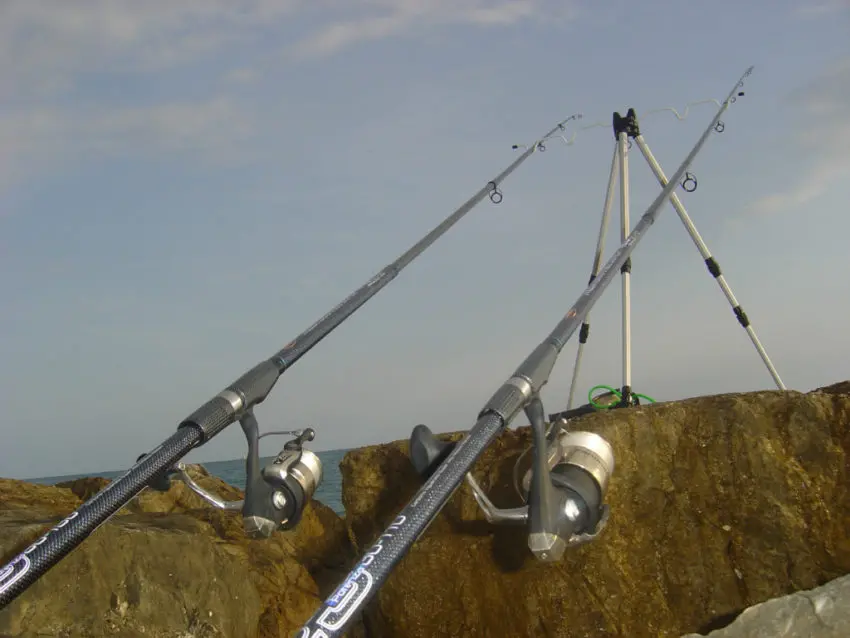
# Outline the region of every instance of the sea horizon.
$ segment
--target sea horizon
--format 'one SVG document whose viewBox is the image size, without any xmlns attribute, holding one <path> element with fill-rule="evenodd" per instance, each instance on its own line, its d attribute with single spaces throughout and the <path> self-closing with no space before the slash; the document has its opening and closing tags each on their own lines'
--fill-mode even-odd
<svg viewBox="0 0 850 638">
<path fill-rule="evenodd" d="M 56 482 L 61 482 L 65 480 L 74 480 L 65 477 L 98 477 L 108 475 L 119 476 L 129 470 L 133 466 L 128 466 L 122 469 L 105 470 L 90 472 L 78 472 L 61 475 L 26 477 L 20 477 L 0 476 L 0 478 L 4 478 L 28 482 L 37 482 L 41 485 L 43 480 L 50 479 L 62 479 Z M 245 456 L 238 458 L 215 460 L 208 460 L 196 461 L 187 464 L 194 465 L 201 465 L 205 466 L 209 464 L 239 462 L 245 463 Z M 311 450 L 318 455 L 340 453 L 340 459 L 347 452 L 355 448 L 337 448 L 339 449 L 325 450 L 319 452 L 311 448 Z M 261 459 L 273 458 L 274 454 L 269 456 L 260 456 Z"/>
<path fill-rule="evenodd" d="M 322 480 L 312 499 L 331 507 L 338 515 L 345 517 L 345 512 L 341 496 L 341 476 L 338 465 L 349 448 L 315 452 L 322 463 Z M 191 464 L 204 466 L 209 473 L 242 490 L 245 486 L 245 457 L 219 461 L 199 461 Z M 97 472 L 76 473 L 61 475 L 14 479 L 35 484 L 50 485 L 91 477 L 100 477 L 114 480 L 127 472 L 129 468 Z M 270 462 L 275 456 L 274 455 L 261 457 L 261 461 Z"/>
</svg>

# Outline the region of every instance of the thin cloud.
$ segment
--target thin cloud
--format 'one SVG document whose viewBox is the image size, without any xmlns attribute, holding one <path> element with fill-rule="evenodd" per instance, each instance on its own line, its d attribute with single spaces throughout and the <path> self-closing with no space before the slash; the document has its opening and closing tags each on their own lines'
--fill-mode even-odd
<svg viewBox="0 0 850 638">
<path fill-rule="evenodd" d="M 322 27 L 296 44 L 291 51 L 298 57 L 322 57 L 331 55 L 355 44 L 405 34 L 420 26 L 431 26 L 455 24 L 463 24 L 482 27 L 491 26 L 508 26 L 526 20 L 544 16 L 549 11 L 543 3 L 532 0 L 509 0 L 497 3 L 480 0 L 465 0 L 421 2 L 421 0 L 398 0 L 387 2 L 367 2 L 362 4 L 378 7 L 378 15 L 339 21 Z"/>
<path fill-rule="evenodd" d="M 752 203 L 748 208 L 748 213 L 755 215 L 769 215 L 804 206 L 815 200 L 826 192 L 835 183 L 841 178 L 850 175 L 850 165 L 844 165 L 826 164 L 804 175 L 802 179 L 792 188 L 779 194 L 765 196 Z"/>
<path fill-rule="evenodd" d="M 765 196 L 751 203 L 746 210 L 747 214 L 769 215 L 810 203 L 825 193 L 838 181 L 850 177 L 850 160 L 846 153 L 850 140 L 850 122 L 847 118 L 847 112 L 850 107 L 850 57 L 840 61 L 828 69 L 807 86 L 796 91 L 792 98 L 801 114 L 800 119 L 805 123 L 797 131 L 794 138 L 795 145 L 802 156 L 812 157 L 812 163 L 791 187 L 780 193 Z"/>
<path fill-rule="evenodd" d="M 801 6 L 795 7 L 794 14 L 803 18 L 820 18 L 826 16 L 831 16 L 839 12 L 850 11 L 850 0 L 822 0 L 818 1 L 810 0 Z"/>
<path fill-rule="evenodd" d="M 247 85 L 256 83 L 263 76 L 258 70 L 249 68 L 240 68 L 238 69 L 234 69 L 224 74 L 222 79 L 226 84 L 239 85 Z"/>
<path fill-rule="evenodd" d="M 236 6 L 228 0 L 148 0 L 141 2 L 126 0 L 83 0 L 72 3 L 61 0 L 10 0 L 0 7 L 0 74 L 4 79 L 0 94 L 4 102 L 56 95 L 56 87 L 68 89 L 73 75 L 103 71 L 156 71 L 191 63 L 221 52 L 241 40 L 249 40 L 254 29 L 292 15 L 303 3 L 298 0 L 248 0 Z"/>
<path fill-rule="evenodd" d="M 391 15 L 383 17 L 362 20 L 351 22 L 341 22 L 327 26 L 312 36 L 304 40 L 294 47 L 294 53 L 299 56 L 310 57 L 321 57 L 331 55 L 355 43 L 383 38 L 400 33 L 412 23 L 406 15 Z"/>
<path fill-rule="evenodd" d="M 229 0 L 144 0 L 79 0 L 73 3 L 62 0 L 8 0 L 0 6 L 0 75 L 5 79 L 0 88 L 0 101 L 5 102 L 56 95 L 72 87 L 75 74 L 98 72 L 163 71 L 225 55 L 255 43 L 258 28 L 282 34 L 282 48 L 309 55 L 327 55 L 361 42 L 404 34 L 419 26 L 462 24 L 477 26 L 511 25 L 531 18 L 561 19 L 572 11 L 572 2 L 549 0 L 429 0 L 352 0 L 342 4 L 327 0 L 243 0 L 237 4 Z M 313 32 L 300 40 L 288 34 L 299 31 L 302 24 L 309 24 Z"/>
<path fill-rule="evenodd" d="M 484 28 L 546 17 L 557 20 L 565 15 L 571 3 L 553 0 L 353 0 L 345 4 L 324 0 L 173 0 L 77 0 L 10 0 L 0 3 L 0 158 L 0 190 L 54 166 L 64 158 L 86 154 L 136 154 L 151 150 L 194 154 L 203 161 L 227 161 L 237 151 L 230 148 L 249 138 L 258 122 L 243 88 L 262 78 L 262 63 L 255 62 L 258 32 L 280 34 L 278 48 L 266 57 L 271 60 L 286 50 L 309 56 L 326 56 L 367 41 L 412 34 L 420 28 L 461 24 Z M 182 81 L 161 103 L 143 106 L 123 104 L 84 104 L 93 93 L 81 89 L 106 78 L 119 77 L 169 83 L 202 64 L 219 71 L 216 80 L 220 94 L 204 99 L 188 98 L 189 83 Z M 253 65 L 238 56 L 247 51 L 246 58 L 255 60 Z"/>
<path fill-rule="evenodd" d="M 0 114 L 0 189 L 39 171 L 47 170 L 72 158 L 121 156 L 131 149 L 134 154 L 147 153 L 190 154 L 204 162 L 225 162 L 233 160 L 242 142 L 254 134 L 252 119 L 244 106 L 228 98 L 218 97 L 206 101 L 180 102 L 143 107 L 82 110 L 43 108 Z"/>
</svg>

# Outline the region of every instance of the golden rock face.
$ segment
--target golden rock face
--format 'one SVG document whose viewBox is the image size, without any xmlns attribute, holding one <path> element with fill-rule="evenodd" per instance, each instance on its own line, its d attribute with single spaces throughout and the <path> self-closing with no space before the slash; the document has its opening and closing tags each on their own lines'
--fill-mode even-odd
<svg viewBox="0 0 850 638">
<path fill-rule="evenodd" d="M 569 551 L 560 564 L 537 564 L 531 556 L 522 528 L 495 528 L 485 523 L 465 483 L 388 579 L 370 613 L 369 625 L 383 636 L 630 636 L 675 636 L 725 625 L 745 608 L 771 598 L 814 587 L 850 571 L 850 497 L 847 460 L 850 449 L 850 396 L 844 383 L 807 394 L 776 391 L 712 396 L 592 414 L 573 421 L 571 428 L 596 432 L 612 443 L 617 464 L 606 499 L 612 510 L 610 522 L 598 541 Z M 361 552 L 367 549 L 421 484 L 407 457 L 407 441 L 353 450 L 343 460 L 343 498 L 351 532 Z M 513 462 L 530 443 L 528 428 L 505 432 L 477 462 L 473 473 L 498 507 L 521 505 L 512 485 Z"/>
<path fill-rule="evenodd" d="M 261 541 L 247 539 L 238 513 L 213 510 L 183 483 L 175 482 L 167 493 L 146 490 L 75 549 L 4 610 L 0 611 L 0 636 L 119 636 L 133 638 L 162 638 L 174 636 L 268 638 L 293 635 L 343 576 L 354 555 L 343 522 L 331 509 L 316 501 L 307 505 L 298 528 Z M 110 482 L 93 476 L 50 487 L 0 478 L 0 558 L 7 561 Z M 242 492 L 210 474 L 201 466 L 189 466 L 189 474 L 203 487 L 229 500 L 242 499 Z"/>
<path fill-rule="evenodd" d="M 692 632 L 706 633 L 731 621 L 741 610 L 772 598 L 815 587 L 850 572 L 850 456 L 850 382 L 806 394 L 776 391 L 712 396 L 591 414 L 571 422 L 572 429 L 596 432 L 611 442 L 617 462 L 606 500 L 612 510 L 609 525 L 594 543 L 567 551 L 563 561 L 551 564 L 536 563 L 527 547 L 526 529 L 488 525 L 465 483 L 398 566 L 349 636 L 377 638 L 404 637 L 675 637 Z M 0 636 L 172 636 L 263 638 L 293 635 L 422 485 L 408 457 L 407 440 L 349 451 L 341 463 L 346 521 L 320 503 L 309 503 L 299 527 L 264 540 L 247 539 L 238 513 L 213 510 L 182 483 L 174 483 L 167 494 L 146 490 L 0 613 Z M 53 487 L 0 478 L 0 560 L 8 560 L 109 482 L 90 477 Z M 530 443 L 528 428 L 506 431 L 484 452 L 472 472 L 497 506 L 510 508 L 521 504 L 513 486 L 513 463 Z M 195 465 L 189 472 L 201 486 L 230 500 L 243 494 Z M 457 441 L 462 432 L 440 436 Z"/>
</svg>

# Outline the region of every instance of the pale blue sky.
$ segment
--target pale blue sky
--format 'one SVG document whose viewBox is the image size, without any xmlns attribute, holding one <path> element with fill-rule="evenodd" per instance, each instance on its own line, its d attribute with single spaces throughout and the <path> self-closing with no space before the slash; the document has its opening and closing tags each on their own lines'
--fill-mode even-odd
<svg viewBox="0 0 850 638">
<path fill-rule="evenodd" d="M 0 7 L 0 401 L 0 476 L 27 477 L 123 468 L 171 434 L 180 420 L 257 361 L 272 354 L 429 230 L 513 160 L 512 143 L 529 142 L 570 113 L 609 122 L 613 110 L 645 110 L 724 96 L 747 66 L 755 65 L 744 96 L 725 117 L 726 133 L 712 136 L 693 166 L 700 189 L 682 198 L 789 388 L 805 390 L 849 377 L 847 248 L 850 183 L 850 4 L 846 2 L 609 2 L 361 0 L 344 3 L 286 0 L 12 2 Z M 443 431 L 469 428 L 484 402 L 579 296 L 588 278 L 613 144 L 611 130 L 595 129 L 529 159 L 504 185 L 502 205 L 482 204 L 286 375 L 257 414 L 264 429 L 314 426 L 319 450 L 404 438 L 419 421 Z M 669 205 L 633 256 L 633 383 L 636 390 L 666 400 L 711 393 L 772 388 L 771 379 Z M 621 383 L 618 281 L 595 308 L 579 387 L 583 397 L 595 383 Z M 666 113 L 643 121 L 644 138 L 671 175 L 713 115 L 714 106 L 700 106 L 683 123 Z M 632 220 L 637 220 L 659 189 L 637 151 L 631 161 Z M 564 407 L 577 344 L 566 348 L 544 397 L 549 412 Z M 240 457 L 245 447 L 237 425 L 188 458 L 197 461 Z M 606 256 L 616 247 L 618 220 L 613 217 Z M 273 453 L 278 442 L 266 440 L 263 453 Z"/>
</svg>

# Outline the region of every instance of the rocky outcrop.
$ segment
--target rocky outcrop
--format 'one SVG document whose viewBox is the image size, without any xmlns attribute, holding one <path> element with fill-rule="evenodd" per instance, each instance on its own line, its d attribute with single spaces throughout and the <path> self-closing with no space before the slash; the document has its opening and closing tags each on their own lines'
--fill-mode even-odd
<svg viewBox="0 0 850 638">
<path fill-rule="evenodd" d="M 813 392 L 817 392 L 829 394 L 843 394 L 845 395 L 850 394 L 850 380 L 815 389 Z"/>
<path fill-rule="evenodd" d="M 818 588 L 771 600 L 748 608 L 730 625 L 707 634 L 690 634 L 681 638 L 763 638 L 772 637 L 793 638 L 845 638 L 850 635 L 850 576 L 845 576 Z"/>
<path fill-rule="evenodd" d="M 775 634 L 778 618 L 800 635 L 823 638 L 847 634 L 845 614 L 850 566 L 850 464 L 850 385 L 845 382 L 807 393 L 767 392 L 713 396 L 589 415 L 574 422 L 573 428 L 598 432 L 612 443 L 618 463 L 607 497 L 613 517 L 600 540 L 569 552 L 558 564 L 543 565 L 531 558 L 522 528 L 497 528 L 485 522 L 466 485 L 461 488 L 394 571 L 368 611 L 366 628 L 358 623 L 351 636 L 377 638 L 432 636 L 675 637 L 747 638 Z M 346 522 L 320 503 L 309 505 L 298 528 L 259 542 L 246 539 L 238 515 L 211 509 L 181 482 L 166 493 L 144 491 L 0 614 L 0 636 L 205 638 L 230 636 L 267 638 L 292 635 L 345 575 L 355 556 L 369 546 L 422 484 L 408 457 L 406 440 L 349 452 L 341 463 Z M 93 477 L 50 487 L 0 479 L 0 559 L 8 559 L 109 482 Z M 519 505 L 512 483 L 513 463 L 529 443 L 527 427 L 501 435 L 478 460 L 473 472 L 498 506 Z M 190 472 L 199 484 L 231 500 L 243 493 L 193 465 Z"/>
<path fill-rule="evenodd" d="M 167 494 L 146 490 L 0 613 L 0 635 L 20 637 L 43 636 L 201 638 L 228 636 L 273 638 L 292 635 L 318 606 L 321 600 L 341 578 L 353 556 L 344 523 L 334 512 L 320 503 L 309 504 L 297 529 L 276 534 L 269 540 L 250 540 L 244 534 L 238 514 L 213 510 L 182 483 L 174 483 Z M 89 478 L 54 486 L 33 485 L 22 481 L 0 479 L 0 556 L 5 562 L 108 483 L 107 479 Z M 242 498 L 242 492 L 192 465 L 189 473 L 203 486 L 229 499 Z"/>
<path fill-rule="evenodd" d="M 524 529 L 495 528 L 485 522 L 464 484 L 388 579 L 369 611 L 369 624 L 377 636 L 432 636 L 673 637 L 692 632 L 708 632 L 729 624 L 742 610 L 769 599 L 812 588 L 850 572 L 850 481 L 847 476 L 850 447 L 850 397 L 835 387 L 810 393 L 772 392 L 721 395 L 592 414 L 575 421 L 573 428 L 598 432 L 612 444 L 618 464 L 607 497 L 613 516 L 601 539 L 570 551 L 558 565 L 537 564 L 528 552 Z M 342 463 L 343 495 L 351 535 L 361 553 L 385 528 L 422 483 L 411 468 L 406 441 L 349 451 Z M 521 504 L 512 487 L 511 470 L 518 456 L 529 444 L 528 428 L 505 432 L 479 459 L 473 473 L 497 505 L 507 508 Z"/>
</svg>

